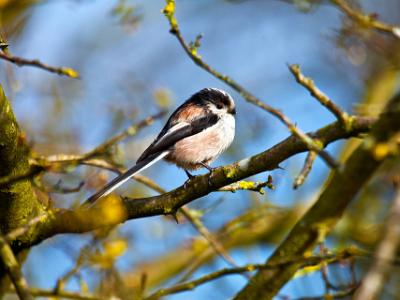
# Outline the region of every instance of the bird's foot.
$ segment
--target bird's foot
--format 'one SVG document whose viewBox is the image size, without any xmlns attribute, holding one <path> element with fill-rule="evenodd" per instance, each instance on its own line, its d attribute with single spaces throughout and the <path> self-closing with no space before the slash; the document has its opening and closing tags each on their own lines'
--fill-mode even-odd
<svg viewBox="0 0 400 300">
<path fill-rule="evenodd" d="M 185 169 L 184 172 L 185 170 L 186 175 L 187 175 L 189 180 L 194 177 L 190 172 Z"/>
<path fill-rule="evenodd" d="M 188 178 L 185 182 L 183 186 L 184 186 L 185 190 L 187 188 L 189 183 L 194 176 L 191 174 L 185 169 L 186 170 L 184 170 L 186 174 L 188 177 Z"/>
<path fill-rule="evenodd" d="M 201 165 L 209 171 L 208 182 L 209 186 L 214 186 L 213 181 L 212 183 L 213 171 L 217 168 L 214 168 L 204 163 L 200 163 L 200 165 Z"/>
</svg>

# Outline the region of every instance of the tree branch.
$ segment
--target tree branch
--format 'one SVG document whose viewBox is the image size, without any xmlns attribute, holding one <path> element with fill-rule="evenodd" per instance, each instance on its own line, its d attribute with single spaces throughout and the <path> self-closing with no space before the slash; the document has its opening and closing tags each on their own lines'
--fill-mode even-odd
<svg viewBox="0 0 400 300">
<path fill-rule="evenodd" d="M 40 61 L 36 59 L 31 60 L 11 55 L 11 54 L 3 52 L 0 52 L 0 58 L 7 61 L 15 64 L 19 66 L 31 66 L 39 68 L 56 74 L 61 75 L 67 76 L 73 78 L 79 78 L 79 73 L 73 69 L 72 68 L 64 67 L 55 67 L 45 64 Z"/>
<path fill-rule="evenodd" d="M 27 282 L 23 276 L 20 267 L 14 254 L 11 248 L 7 242 L 1 234 L 0 236 L 0 263 L 4 264 L 6 270 L 13 284 L 18 295 L 21 300 L 32 300 L 34 299 L 30 293 L 29 288 Z"/>
<path fill-rule="evenodd" d="M 82 154 L 57 154 L 46 157 L 40 156 L 35 157 L 30 160 L 31 167 L 37 167 L 48 170 L 59 170 L 66 166 L 82 164 L 91 165 L 109 169 L 113 169 L 114 166 L 104 159 L 100 159 L 101 156 L 105 156 L 112 146 L 128 137 L 136 135 L 140 130 L 148 126 L 152 125 L 155 120 L 163 117 L 167 113 L 164 111 L 163 111 L 148 117 L 130 126 L 122 132 L 113 136 L 105 141 L 86 153 Z"/>
<path fill-rule="evenodd" d="M 334 159 L 325 151 L 323 145 L 314 140 L 295 125 L 285 114 L 260 100 L 246 89 L 230 77 L 221 73 L 205 62 L 197 52 L 197 49 L 200 45 L 201 35 L 197 37 L 195 43 L 188 44 L 184 39 L 180 31 L 177 20 L 175 16 L 175 0 L 166 0 L 166 5 L 163 11 L 164 14 L 168 20 L 170 25 L 170 32 L 176 37 L 186 53 L 193 62 L 200 67 L 215 77 L 219 79 L 238 92 L 246 101 L 255 105 L 268 112 L 280 120 L 289 130 L 293 134 L 302 140 L 310 150 L 313 150 L 319 154 L 329 166 L 334 168 L 338 166 Z"/>
<path fill-rule="evenodd" d="M 122 200 L 114 196 L 104 198 L 90 208 L 73 210 L 61 209 L 56 209 L 48 217 L 47 221 L 38 224 L 41 235 L 25 244 L 20 244 L 21 248 L 28 247 L 56 234 L 67 233 L 78 233 L 87 232 L 104 226 L 108 226 L 120 223 L 130 219 L 140 218 L 158 215 L 174 214 L 180 207 L 188 203 L 206 195 L 222 187 L 256 174 L 277 168 L 281 162 L 298 153 L 308 150 L 307 146 L 296 136 L 292 135 L 284 141 L 261 153 L 226 166 L 215 169 L 212 176 L 212 187 L 209 182 L 209 174 L 195 177 L 186 184 L 160 196 L 138 199 L 126 199 Z M 325 145 L 340 139 L 352 137 L 369 130 L 374 122 L 374 118 L 353 117 L 353 124 L 350 131 L 344 130 L 338 121 L 324 127 L 313 133 L 309 133 L 310 137 L 320 140 Z"/>
<path fill-rule="evenodd" d="M 356 22 L 365 27 L 369 27 L 381 32 L 386 33 L 392 34 L 395 38 L 400 38 L 400 27 L 382 22 L 377 20 L 375 16 L 371 14 L 367 15 L 354 9 L 344 0 L 330 0 L 335 5 L 345 14 L 351 19 Z"/>
<path fill-rule="evenodd" d="M 301 72 L 300 65 L 289 65 L 289 69 L 296 79 L 297 82 L 307 89 L 314 98 L 318 100 L 318 102 L 324 106 L 333 114 L 334 114 L 337 119 L 342 122 L 343 126 L 346 128 L 351 125 L 349 122 L 349 115 L 344 111 L 337 105 L 324 93 L 316 86 L 311 78 L 304 76 Z"/>
<path fill-rule="evenodd" d="M 27 221 L 43 213 L 45 209 L 35 195 L 30 181 L 27 177 L 26 179 L 13 182 L 6 182 L 0 185 L 0 234 L 5 235 L 15 229 L 20 228 L 25 226 Z M 29 151 L 21 134 L 10 104 L 3 91 L 0 85 L 0 178 L 10 178 L 17 174 L 26 174 L 30 170 L 28 162 Z M 24 243 L 37 239 L 36 233 L 31 227 L 25 234 L 19 237 L 19 242 Z M 2 280 L 5 274 L 4 269 L 0 268 L 0 299 L 5 285 Z"/>
<path fill-rule="evenodd" d="M 391 140 L 400 130 L 400 93 L 390 101 L 385 111 L 373 127 L 370 135 L 366 138 L 364 143 L 357 148 L 347 161 L 343 169 L 335 172 L 317 201 L 294 227 L 284 242 L 277 248 L 272 256 L 268 259 L 267 264 L 273 264 L 284 257 L 288 258 L 306 254 L 322 241 L 340 219 L 347 206 L 389 154 L 377 156 L 377 149 Z M 297 262 L 276 270 L 265 270 L 259 271 L 235 298 L 236 300 L 249 299 L 272 299 L 286 282 L 291 279 L 300 266 Z"/>
<path fill-rule="evenodd" d="M 345 250 L 334 254 L 329 254 L 317 256 L 292 258 L 288 260 L 283 259 L 273 265 L 259 264 L 250 264 L 239 267 L 222 269 L 206 275 L 194 280 L 178 284 L 168 288 L 162 288 L 145 298 L 143 300 L 156 300 L 163 296 L 191 290 L 201 285 L 222 277 L 225 276 L 235 274 L 240 274 L 265 269 L 278 269 L 295 262 L 300 263 L 303 267 L 307 267 L 319 265 L 323 263 L 326 264 L 330 264 L 340 262 L 348 258 L 353 257 L 353 252 Z"/>
</svg>

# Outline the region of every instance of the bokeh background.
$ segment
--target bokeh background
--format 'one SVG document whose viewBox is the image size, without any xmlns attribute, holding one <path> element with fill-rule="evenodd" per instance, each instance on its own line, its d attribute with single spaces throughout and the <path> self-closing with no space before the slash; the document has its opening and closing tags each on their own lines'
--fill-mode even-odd
<svg viewBox="0 0 400 300">
<path fill-rule="evenodd" d="M 231 93 L 237 104 L 237 136 L 233 145 L 213 166 L 226 164 L 265 150 L 288 136 L 288 130 L 270 115 L 246 102 L 233 90 L 193 64 L 176 40 L 169 32 L 169 24 L 161 12 L 165 4 L 163 0 L 143 1 L 136 0 L 116 1 L 97 0 L 4 1 L 0 2 L 2 12 L 2 34 L 7 37 L 12 54 L 28 58 L 37 58 L 50 65 L 71 67 L 80 72 L 80 79 L 61 77 L 38 69 L 1 63 L 0 80 L 13 105 L 19 123 L 35 152 L 45 155 L 61 153 L 84 153 L 136 122 L 161 110 L 171 111 L 192 94 L 203 87 L 219 87 Z M 354 27 L 337 8 L 325 2 L 311 4 L 307 1 L 266 1 L 178 0 L 176 13 L 182 33 L 189 42 L 200 33 L 204 34 L 199 52 L 203 59 L 222 72 L 231 76 L 268 104 L 280 109 L 304 131 L 314 130 L 334 120 L 333 116 L 313 99 L 294 79 L 288 70 L 287 63 L 299 63 L 306 75 L 311 76 L 319 87 L 348 112 L 377 115 L 382 104 L 375 99 L 387 99 L 397 88 L 400 62 L 398 42 L 388 36 Z M 62 235 L 32 248 L 23 267 L 31 286 L 53 288 L 60 277 L 73 268 L 82 249 L 88 245 L 91 251 L 104 251 L 104 243 L 121 240 L 128 244 L 127 250 L 107 265 L 90 258 L 66 284 L 66 289 L 79 290 L 86 286 L 93 290 L 130 286 L 146 268 L 168 273 L 168 262 L 181 259 L 197 245 L 198 233 L 184 218 L 179 225 L 165 216 L 128 221 L 101 238 L 103 243 L 93 243 L 93 235 Z M 274 180 L 275 190 L 267 190 L 264 195 L 246 191 L 231 193 L 215 193 L 192 203 L 190 207 L 202 214 L 202 220 L 210 231 L 216 231 L 229 221 L 248 211 L 263 209 L 268 212 L 265 223 L 288 212 L 278 228 L 269 228 L 268 233 L 251 242 L 229 246 L 229 251 L 237 264 L 264 262 L 303 209 L 315 199 L 329 174 L 329 168 L 318 158 L 306 183 L 296 191 L 292 186 L 306 155 L 298 155 L 283 163 L 282 168 L 252 179 L 264 181 L 270 173 Z M 370 249 L 376 241 L 385 210 L 376 201 L 391 197 L 382 187 L 384 179 L 376 179 L 369 190 L 353 206 L 326 244 L 334 249 L 354 244 Z M 63 195 L 58 193 L 50 194 L 55 206 L 69 207 L 84 199 L 115 174 L 89 167 L 76 167 L 67 174 L 47 174 L 44 180 L 44 186 L 52 186 L 61 180 L 62 186 L 74 187 L 84 180 L 85 184 L 77 193 Z M 248 281 L 244 276 L 234 274 L 198 288 L 193 292 L 173 295 L 167 299 L 229 299 Z M 114 148 L 117 161 L 130 167 L 163 126 L 165 117 Z M 291 298 L 323 295 L 324 286 L 320 273 L 301 274 L 284 287 L 280 294 Z M 168 190 L 181 185 L 186 179 L 184 172 L 162 161 L 144 173 Z M 400 24 L 400 3 L 396 0 L 372 1 L 357 1 L 365 11 L 377 13 L 381 20 Z M 195 270 L 191 279 L 229 265 L 219 256 L 213 256 Z M 138 197 L 157 193 L 133 181 L 118 190 L 118 194 Z M 348 266 L 336 266 L 330 271 L 334 281 L 343 285 L 350 280 Z M 176 282 L 191 267 L 188 262 L 182 272 L 170 275 L 168 280 L 155 283 L 147 289 Z M 339 158 L 350 147 L 348 143 L 339 142 L 328 147 L 329 152 Z M 363 268 L 361 264 L 356 273 L 361 275 Z M 254 230 L 243 226 L 242 232 Z"/>
</svg>

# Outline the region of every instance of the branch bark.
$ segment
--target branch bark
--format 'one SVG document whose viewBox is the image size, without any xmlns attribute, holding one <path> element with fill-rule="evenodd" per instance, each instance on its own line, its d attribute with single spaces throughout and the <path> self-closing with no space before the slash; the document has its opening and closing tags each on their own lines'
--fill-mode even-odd
<svg viewBox="0 0 400 300">
<path fill-rule="evenodd" d="M 293 135 L 266 151 L 229 165 L 218 168 L 213 172 L 210 186 L 208 174 L 197 176 L 184 185 L 161 195 L 147 198 L 122 200 L 114 196 L 108 197 L 97 202 L 93 207 L 75 210 L 57 209 L 47 216 L 47 220 L 38 224 L 37 236 L 24 244 L 20 244 L 18 248 L 27 248 L 57 234 L 66 233 L 84 233 L 102 227 L 118 224 L 130 219 L 140 218 L 158 215 L 174 214 L 180 207 L 186 204 L 232 183 L 256 174 L 277 168 L 281 162 L 298 153 L 307 151 L 309 147 L 298 137 Z M 323 146 L 340 139 L 352 137 L 369 130 L 374 122 L 374 118 L 352 117 L 352 127 L 346 131 L 338 121 L 309 134 L 313 138 L 319 140 Z"/>
<path fill-rule="evenodd" d="M 267 264 L 273 264 L 284 257 L 289 258 L 301 255 L 306 256 L 319 242 L 323 241 L 325 237 L 333 228 L 350 202 L 358 193 L 389 154 L 383 155 L 378 155 L 377 150 L 384 145 L 388 145 L 393 137 L 400 131 L 400 93 L 389 102 L 386 109 L 372 129 L 371 133 L 353 153 L 347 161 L 343 169 L 333 172 L 329 183 L 316 202 L 305 215 L 294 227 L 284 242 L 277 248 L 272 256 L 268 259 Z M 272 299 L 286 282 L 290 280 L 300 266 L 297 262 L 276 270 L 262 270 L 258 272 L 234 299 L 238 300 L 249 299 Z"/>
<path fill-rule="evenodd" d="M 8 178 L 20 174 L 28 173 L 30 169 L 28 162 L 29 152 L 20 131 L 11 106 L 0 85 L 0 178 Z M 5 235 L 12 230 L 23 227 L 29 220 L 44 212 L 44 208 L 40 203 L 34 193 L 30 180 L 25 178 L 17 181 L 10 181 L 8 184 L 0 185 L 0 234 Z M 30 241 L 36 239 L 34 230 L 28 230 L 24 235 L 20 236 L 17 243 L 25 243 Z M 0 299 L 2 292 L 2 280 L 6 274 L 4 269 L 0 264 Z M 11 246 L 17 246 L 12 244 Z"/>
</svg>

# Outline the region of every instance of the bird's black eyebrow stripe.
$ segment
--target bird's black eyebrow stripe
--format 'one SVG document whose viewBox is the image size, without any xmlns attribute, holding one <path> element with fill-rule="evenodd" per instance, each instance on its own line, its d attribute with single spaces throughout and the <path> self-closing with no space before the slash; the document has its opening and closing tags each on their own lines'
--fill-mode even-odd
<svg viewBox="0 0 400 300">
<path fill-rule="evenodd" d="M 177 142 L 182 139 L 196 134 L 216 124 L 219 118 L 216 114 L 209 114 L 209 115 L 194 120 L 188 125 L 178 129 L 165 138 L 164 139 L 162 135 L 154 144 L 150 145 L 140 157 L 137 162 L 141 161 L 150 155 L 164 151 L 169 149 Z"/>
</svg>

